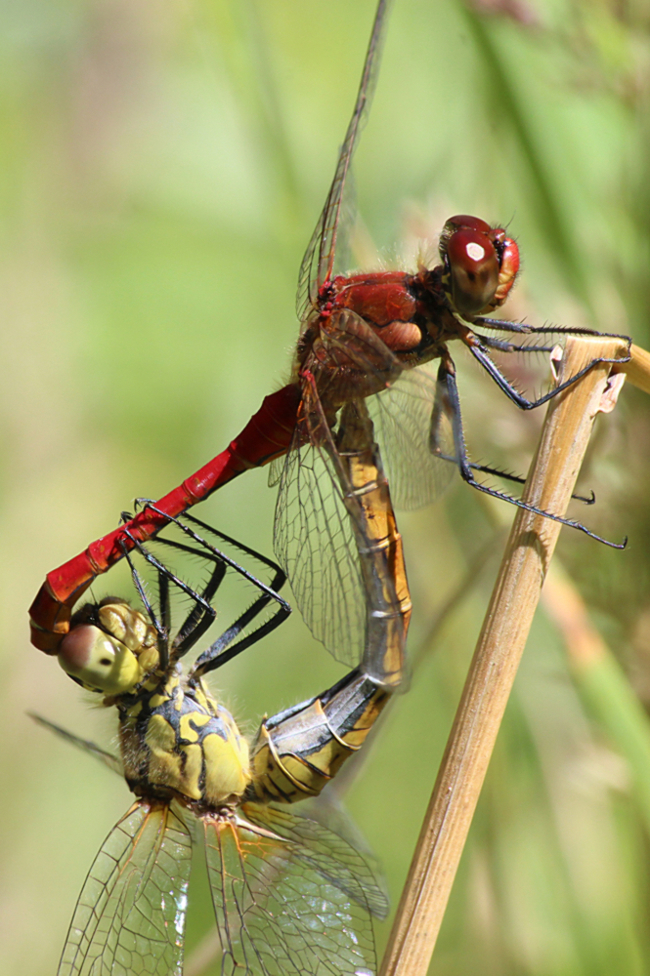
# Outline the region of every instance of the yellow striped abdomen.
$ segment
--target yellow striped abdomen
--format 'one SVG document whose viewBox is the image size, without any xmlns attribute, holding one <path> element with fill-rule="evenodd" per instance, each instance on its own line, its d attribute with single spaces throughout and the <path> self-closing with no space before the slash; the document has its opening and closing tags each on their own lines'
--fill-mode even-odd
<svg viewBox="0 0 650 976">
<path fill-rule="evenodd" d="M 304 703 L 263 722 L 252 748 L 252 781 L 248 791 L 248 797 L 264 801 L 293 802 L 318 794 L 337 772 L 345 760 L 359 749 L 389 697 L 389 691 L 358 671 L 353 671 L 322 696 Z"/>
</svg>

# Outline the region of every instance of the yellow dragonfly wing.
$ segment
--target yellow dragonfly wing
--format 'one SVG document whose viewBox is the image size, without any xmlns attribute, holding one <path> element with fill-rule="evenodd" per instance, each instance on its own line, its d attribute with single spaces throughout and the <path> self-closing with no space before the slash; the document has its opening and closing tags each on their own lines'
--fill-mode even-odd
<svg viewBox="0 0 650 976">
<path fill-rule="evenodd" d="M 168 805 L 138 801 L 115 826 L 104 842 L 88 874 L 77 903 L 56 976 L 182 976 L 183 938 L 191 860 L 191 835 L 187 826 Z"/>
<path fill-rule="evenodd" d="M 207 866 L 223 955 L 221 964 L 223 976 L 371 976 L 377 971 L 371 915 L 386 916 L 388 906 L 386 897 L 361 855 L 345 840 L 314 821 L 276 808 L 247 802 L 234 819 L 203 817 Z"/>
</svg>

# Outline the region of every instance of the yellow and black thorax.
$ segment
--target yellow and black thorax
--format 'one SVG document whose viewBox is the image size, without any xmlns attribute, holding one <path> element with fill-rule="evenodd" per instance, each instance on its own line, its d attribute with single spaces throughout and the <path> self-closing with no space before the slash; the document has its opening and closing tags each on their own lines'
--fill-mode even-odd
<svg viewBox="0 0 650 976">
<path fill-rule="evenodd" d="M 135 694 L 123 696 L 117 703 L 120 719 L 120 739 L 126 779 L 130 787 L 137 795 L 166 797 L 179 796 L 209 807 L 218 808 L 235 803 L 242 795 L 250 780 L 248 744 L 241 734 L 231 714 L 211 697 L 201 682 L 189 686 L 178 664 L 171 675 L 158 680 L 151 678 Z"/>
</svg>

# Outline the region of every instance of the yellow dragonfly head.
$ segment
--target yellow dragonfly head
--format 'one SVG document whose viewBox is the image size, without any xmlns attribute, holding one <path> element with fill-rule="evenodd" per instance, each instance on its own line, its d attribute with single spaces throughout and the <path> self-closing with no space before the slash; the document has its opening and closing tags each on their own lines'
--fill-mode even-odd
<svg viewBox="0 0 650 976">
<path fill-rule="evenodd" d="M 69 632 L 62 640 L 58 659 L 62 669 L 86 689 L 110 696 L 117 696 L 133 692 L 142 681 L 159 663 L 156 632 L 144 615 L 119 598 L 107 597 L 99 604 L 88 604 L 76 614 Z"/>
</svg>

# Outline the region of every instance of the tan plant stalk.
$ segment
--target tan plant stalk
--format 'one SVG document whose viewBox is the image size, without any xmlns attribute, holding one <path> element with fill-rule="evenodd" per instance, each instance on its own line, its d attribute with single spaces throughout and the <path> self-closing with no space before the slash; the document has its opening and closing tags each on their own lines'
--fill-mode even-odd
<svg viewBox="0 0 650 976">
<path fill-rule="evenodd" d="M 520 509 L 516 514 L 503 559 L 406 882 L 379 976 L 426 976 L 450 892 L 492 751 L 540 594 L 541 588 L 561 528 L 561 524 Z M 591 370 L 579 381 L 550 402 L 537 453 L 524 491 L 524 499 L 540 508 L 562 515 L 566 511 L 589 439 L 594 418 L 599 411 L 610 367 L 602 363 Z M 624 355 L 627 347 L 621 340 L 599 337 L 567 339 L 559 379 L 575 374 L 593 358 L 611 358 Z"/>
<path fill-rule="evenodd" d="M 645 392 L 650 394 L 650 353 L 633 343 L 630 350 L 630 359 L 628 363 L 622 364 L 613 368 L 613 372 L 620 372 L 625 373 L 629 382 L 636 386 Z"/>
</svg>

